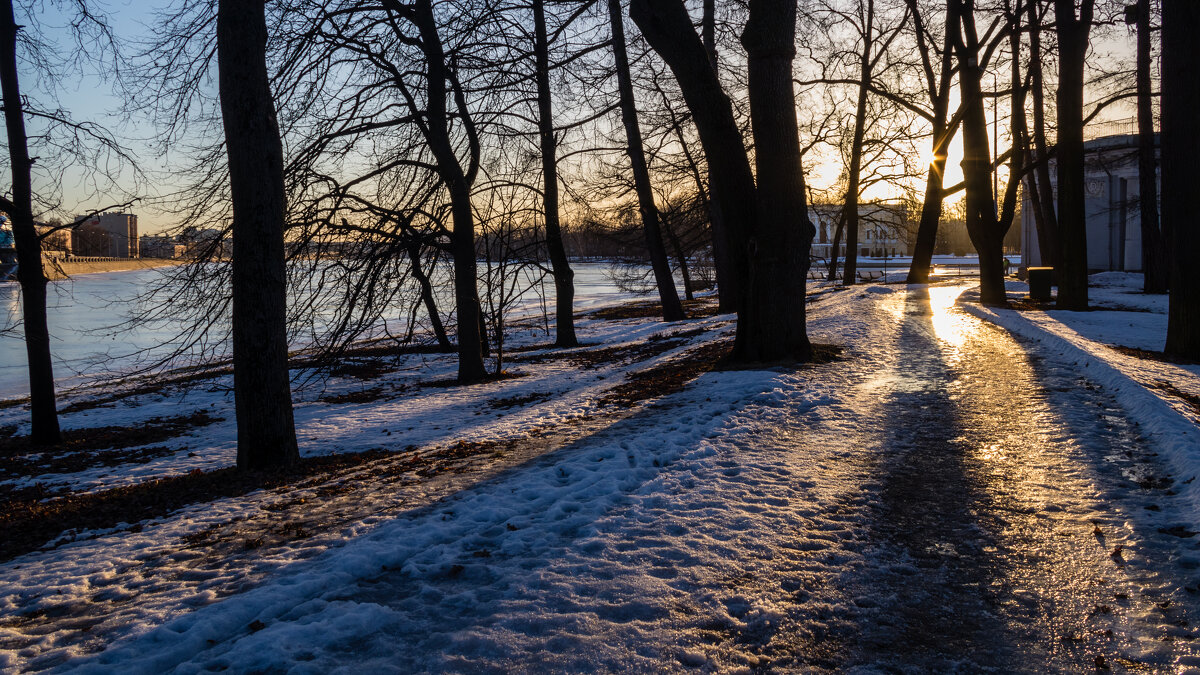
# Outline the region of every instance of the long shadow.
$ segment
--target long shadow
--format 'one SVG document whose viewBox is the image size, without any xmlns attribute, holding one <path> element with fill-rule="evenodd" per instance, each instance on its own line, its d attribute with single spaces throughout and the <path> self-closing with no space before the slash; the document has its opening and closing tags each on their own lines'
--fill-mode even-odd
<svg viewBox="0 0 1200 675">
<path fill-rule="evenodd" d="M 993 553 L 1000 544 L 994 523 L 988 522 L 989 495 L 978 468 L 971 459 L 974 430 L 960 410 L 956 365 L 949 362 L 935 332 L 934 315 L 927 287 L 909 288 L 898 338 L 899 353 L 896 374 L 877 417 L 886 423 L 873 450 L 880 453 L 877 502 L 873 502 L 866 567 L 846 574 L 840 580 L 846 593 L 855 600 L 853 635 L 846 635 L 845 661 L 836 667 L 868 666 L 940 672 L 1002 667 L 1013 662 L 1014 652 L 990 589 L 998 583 Z"/>
<path fill-rule="evenodd" d="M 595 544 L 589 541 L 607 515 L 631 505 L 645 486 L 688 457 L 700 440 L 719 430 L 736 410 L 736 404 L 719 411 L 698 412 L 694 423 L 700 430 L 677 436 L 646 437 L 646 430 L 662 432 L 665 415 L 683 429 L 691 428 L 678 410 L 703 400 L 687 401 L 693 394 L 686 390 L 674 395 L 671 409 L 654 405 L 561 447 L 549 449 L 487 476 L 458 483 L 446 497 L 389 517 L 389 522 L 335 553 L 353 570 L 350 579 L 327 558 L 312 565 L 302 561 L 273 573 L 287 585 L 308 585 L 309 591 L 296 593 L 287 599 L 309 609 L 281 610 L 278 617 L 262 615 L 263 621 L 305 625 L 328 606 L 355 607 L 347 613 L 371 624 L 334 648 L 353 652 L 387 653 L 388 668 L 399 672 L 456 669 L 454 660 L 471 651 L 471 644 L 457 644 L 460 634 L 507 622 L 524 621 L 514 632 L 535 641 L 546 639 L 542 648 L 549 659 L 566 648 L 565 638 L 553 639 L 552 633 L 583 620 L 572 615 L 584 614 L 618 625 L 662 619 L 672 610 L 640 596 L 636 579 L 623 579 L 602 569 L 586 569 Z M 544 593 L 543 577 L 566 556 L 579 565 L 582 581 L 577 598 L 568 593 Z M 263 628 L 257 619 L 247 634 L 227 634 L 208 666 L 241 667 L 218 652 Z M 621 666 L 593 652 L 580 652 L 579 661 L 565 668 L 614 669 Z M 519 610 L 545 601 L 559 617 L 557 621 Z M 614 478 L 586 474 L 593 465 L 622 463 Z M 339 580 L 328 588 L 312 585 L 311 577 L 324 569 Z M 243 610 L 258 615 L 259 598 L 246 600 Z M 515 495 L 514 499 L 485 503 L 484 495 Z M 104 654 L 97 663 L 112 663 L 121 653 Z M 314 652 L 328 653 L 329 643 L 312 644 Z M 497 662 L 496 672 L 510 670 L 512 663 Z M 581 481 L 594 487 L 580 490 L 571 483 Z M 476 673 L 481 666 L 477 661 L 466 668 Z M 617 546 L 619 555 L 638 555 Z M 169 624 L 157 632 L 178 630 Z M 426 540 L 427 532 L 445 531 Z M 307 580 L 288 577 L 305 574 Z M 592 591 L 603 597 L 586 597 Z"/>
</svg>

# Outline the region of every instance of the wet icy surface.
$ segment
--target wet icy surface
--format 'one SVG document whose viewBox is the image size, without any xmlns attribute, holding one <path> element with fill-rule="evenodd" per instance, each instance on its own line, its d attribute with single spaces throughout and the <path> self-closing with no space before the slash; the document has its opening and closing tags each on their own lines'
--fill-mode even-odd
<svg viewBox="0 0 1200 675">
<path fill-rule="evenodd" d="M 630 671 L 1077 672 L 1097 669 L 1175 671 L 1200 667 L 1194 628 L 1200 552 L 1174 492 L 1178 486 L 1109 394 L 1068 366 L 1040 358 L 1038 348 L 954 307 L 964 285 L 923 288 L 873 287 L 827 293 L 811 306 L 814 339 L 848 346 L 845 361 L 790 370 L 713 372 L 658 404 L 427 506 L 414 507 L 315 559 L 286 566 L 258 587 L 191 612 L 164 608 L 148 619 L 166 625 L 76 665 L 129 672 L 247 670 L 306 672 L 589 672 Z M 43 663 L 59 663 L 50 647 Z"/>
</svg>

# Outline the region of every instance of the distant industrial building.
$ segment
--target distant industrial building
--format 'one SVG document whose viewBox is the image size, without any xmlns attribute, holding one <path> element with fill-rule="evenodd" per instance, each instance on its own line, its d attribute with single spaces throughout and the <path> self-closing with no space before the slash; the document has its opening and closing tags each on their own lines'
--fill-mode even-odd
<svg viewBox="0 0 1200 675">
<path fill-rule="evenodd" d="M 140 250 L 136 215 L 121 213 L 104 213 L 90 217 L 78 216 L 75 220 L 76 225 L 72 228 L 71 246 L 73 255 L 79 257 L 136 258 L 140 257 Z"/>
<path fill-rule="evenodd" d="M 1085 161 L 1085 201 L 1087 252 L 1087 264 L 1090 271 L 1142 271 L 1143 264 L 1139 200 L 1138 137 L 1136 132 L 1095 138 L 1084 143 Z M 1021 221 L 1023 266 L 1052 265 L 1041 258 L 1033 209 L 1026 194 Z M 1057 198 L 1055 163 L 1050 160 L 1052 190 Z M 1156 136 L 1156 168 L 1158 155 L 1158 140 Z"/>
</svg>

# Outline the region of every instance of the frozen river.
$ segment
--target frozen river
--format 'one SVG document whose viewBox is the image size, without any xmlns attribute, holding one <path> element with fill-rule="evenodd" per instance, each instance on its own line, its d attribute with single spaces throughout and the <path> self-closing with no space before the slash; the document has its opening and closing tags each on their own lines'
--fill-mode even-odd
<svg viewBox="0 0 1200 675">
<path fill-rule="evenodd" d="M 142 360 L 164 353 L 175 336 L 175 327 L 116 329 L 133 307 L 136 299 L 162 277 L 162 269 L 143 270 L 79 275 L 69 280 L 51 283 L 48 295 L 48 314 L 55 371 L 60 387 L 77 384 L 105 373 L 130 369 Z M 22 330 L 17 326 L 21 318 L 19 286 L 15 283 L 1 283 L 0 304 L 3 308 L 3 331 L 0 335 L 0 399 L 26 395 L 28 391 L 27 364 Z M 582 309 L 610 302 L 623 294 L 606 274 L 608 263 L 575 263 L 576 306 Z M 519 304 L 517 312 L 541 312 L 542 300 L 531 292 Z M 548 311 L 553 311 L 554 285 L 548 280 L 544 285 Z M 451 304 L 444 299 L 440 305 L 445 311 Z"/>
</svg>

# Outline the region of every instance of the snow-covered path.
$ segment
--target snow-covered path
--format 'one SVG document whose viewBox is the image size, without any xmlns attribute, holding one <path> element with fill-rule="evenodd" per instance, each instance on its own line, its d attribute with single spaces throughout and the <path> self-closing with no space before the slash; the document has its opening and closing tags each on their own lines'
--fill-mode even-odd
<svg viewBox="0 0 1200 675">
<path fill-rule="evenodd" d="M 437 503 L 411 509 L 327 554 L 286 567 L 256 588 L 182 615 L 141 637 L 67 666 L 104 671 L 441 672 L 898 671 L 1082 671 L 1096 668 L 1173 670 L 1200 666 L 1194 628 L 1200 554 L 1163 470 L 1108 394 L 1064 366 L 1040 360 L 1037 345 L 1018 343 L 1005 332 L 954 307 L 962 285 L 906 289 L 879 287 L 831 292 L 812 304 L 813 337 L 848 347 L 843 361 L 788 370 L 708 372 L 686 389 L 588 436 L 468 487 Z"/>
</svg>

